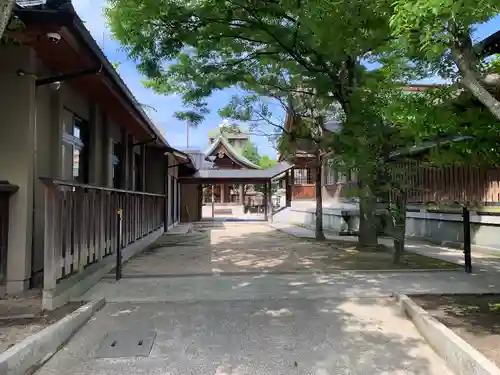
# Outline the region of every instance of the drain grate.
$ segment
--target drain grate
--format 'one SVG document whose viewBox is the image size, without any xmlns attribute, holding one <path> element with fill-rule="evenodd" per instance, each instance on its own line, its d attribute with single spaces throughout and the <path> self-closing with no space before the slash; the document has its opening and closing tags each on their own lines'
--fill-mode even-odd
<svg viewBox="0 0 500 375">
<path fill-rule="evenodd" d="M 109 332 L 102 341 L 96 353 L 96 358 L 108 358 L 131 357 L 146 357 L 150 354 L 156 335 L 156 331 L 144 330 L 122 330 Z"/>
</svg>

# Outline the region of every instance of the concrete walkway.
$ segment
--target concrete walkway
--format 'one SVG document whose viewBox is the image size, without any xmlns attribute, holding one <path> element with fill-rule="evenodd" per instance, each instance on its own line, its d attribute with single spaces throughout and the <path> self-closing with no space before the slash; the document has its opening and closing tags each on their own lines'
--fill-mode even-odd
<svg viewBox="0 0 500 375">
<path fill-rule="evenodd" d="M 427 256 L 457 264 L 464 265 L 464 257 L 463 250 L 456 249 L 433 245 L 426 244 L 409 239 L 406 240 L 405 250 Z M 500 257 L 486 252 L 479 252 L 472 250 L 472 259 L 473 271 L 477 271 L 500 272 Z M 291 235 L 301 238 L 315 238 L 313 230 L 287 223 L 272 223 L 272 227 Z M 357 242 L 357 237 L 349 236 L 341 236 L 325 233 L 326 238 L 331 240 L 340 241 Z M 388 238 L 379 238 L 379 243 L 387 246 L 392 247 L 392 240 Z"/>
<path fill-rule="evenodd" d="M 135 266 L 126 265 L 124 270 L 140 270 L 139 274 L 118 281 L 105 278 L 83 296 L 83 300 L 105 297 L 108 303 L 66 346 L 37 371 L 37 375 L 114 375 L 123 374 L 174 375 L 178 374 L 211 375 L 340 375 L 344 374 L 389 375 L 446 375 L 451 374 L 442 360 L 431 350 L 410 321 L 401 316 L 392 297 L 393 293 L 467 293 L 500 291 L 500 279 L 487 271 L 469 275 L 461 272 L 419 272 L 339 271 L 324 273 L 308 272 L 281 274 L 259 269 L 258 273 L 244 272 L 231 276 L 226 274 L 203 276 L 191 274 L 178 275 L 166 274 L 155 275 L 155 265 L 168 263 L 168 257 L 151 252 L 136 259 Z M 219 223 L 218 242 L 209 246 L 210 251 L 206 254 L 206 243 L 170 246 L 168 254 L 183 253 L 182 258 L 188 263 L 190 252 L 202 251 L 204 262 L 207 254 L 211 256 L 239 242 L 234 260 L 243 259 L 243 268 L 262 263 L 262 256 L 269 261 L 282 254 L 288 260 L 289 248 L 306 250 L 313 244 L 282 233 L 276 238 L 288 240 L 279 249 L 260 247 L 267 243 L 267 231 L 259 224 L 243 224 L 247 239 L 240 238 L 233 224 Z M 150 351 L 142 357 L 122 353 L 142 345 L 141 334 L 151 332 L 156 335 Z M 108 343 L 105 351 L 126 355 L 120 358 L 101 357 L 100 350 L 107 335 L 128 336 Z M 295 231 L 295 235 L 306 233 L 301 228 Z"/>
<path fill-rule="evenodd" d="M 109 304 L 81 329 L 62 351 L 58 352 L 37 374 L 42 375 L 182 375 L 288 375 L 292 374 L 339 375 L 348 374 L 383 375 L 451 375 L 444 363 L 424 341 L 410 321 L 400 316 L 389 299 L 322 299 L 318 300 L 282 299 L 275 295 L 273 299 L 259 300 L 182 303 Z M 108 333 L 131 329 L 138 338 L 142 332 L 152 331 L 157 334 L 148 357 L 97 358 L 100 345 Z M 116 351 L 123 345 L 118 339 Z M 128 346 L 137 345 L 132 338 Z"/>
</svg>

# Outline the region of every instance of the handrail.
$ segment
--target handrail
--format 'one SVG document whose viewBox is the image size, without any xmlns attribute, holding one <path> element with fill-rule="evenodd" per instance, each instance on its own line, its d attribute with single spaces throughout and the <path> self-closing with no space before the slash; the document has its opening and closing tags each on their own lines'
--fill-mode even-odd
<svg viewBox="0 0 500 375">
<path fill-rule="evenodd" d="M 164 194 L 151 193 L 131 190 L 111 188 L 107 187 L 97 186 L 99 185 L 76 183 L 78 182 L 64 180 L 56 179 L 45 177 L 38 178 L 46 185 L 64 186 L 91 189 L 102 191 L 114 192 L 119 193 L 134 194 L 148 196 L 164 197 Z"/>
</svg>

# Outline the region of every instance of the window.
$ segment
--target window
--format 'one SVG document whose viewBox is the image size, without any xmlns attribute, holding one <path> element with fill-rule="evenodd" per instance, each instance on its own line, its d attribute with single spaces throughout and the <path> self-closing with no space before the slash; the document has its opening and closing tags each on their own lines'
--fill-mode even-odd
<svg viewBox="0 0 500 375">
<path fill-rule="evenodd" d="M 75 181 L 81 183 L 89 183 L 89 148 L 88 141 L 89 137 L 88 130 L 88 123 L 77 117 L 72 113 L 66 110 L 64 114 L 64 126 L 62 152 L 62 162 L 63 168 L 62 175 L 63 179 Z"/>
<path fill-rule="evenodd" d="M 304 168 L 300 169 L 294 169 L 294 183 L 295 185 L 299 185 L 312 184 L 311 171 L 309 168 Z"/>
</svg>

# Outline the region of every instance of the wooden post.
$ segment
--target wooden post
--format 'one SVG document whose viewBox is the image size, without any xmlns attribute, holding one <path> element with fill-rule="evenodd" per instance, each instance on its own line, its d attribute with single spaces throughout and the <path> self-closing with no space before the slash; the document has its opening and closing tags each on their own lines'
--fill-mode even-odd
<svg viewBox="0 0 500 375">
<path fill-rule="evenodd" d="M 214 197 L 215 184 L 212 184 L 211 198 L 212 200 L 212 219 L 214 219 L 214 211 L 215 195 Z"/>
<path fill-rule="evenodd" d="M 122 275 L 122 257 L 121 250 L 122 248 L 120 239 L 122 231 L 122 213 L 121 208 L 118 208 L 117 213 L 116 211 L 117 219 L 117 236 L 118 238 L 116 252 L 116 264 L 115 268 L 116 274 L 115 276 L 117 281 L 121 279 Z"/>
<path fill-rule="evenodd" d="M 55 290 L 57 282 L 57 267 L 60 267 L 59 257 L 59 253 L 57 248 L 56 231 L 61 228 L 55 224 L 58 222 L 58 211 L 57 191 L 54 185 L 45 185 L 45 213 L 44 218 L 45 222 L 44 245 L 44 290 Z"/>
<path fill-rule="evenodd" d="M 142 145 L 140 150 L 141 160 L 140 172 L 141 182 L 141 190 L 142 192 L 146 192 L 146 155 L 147 149 L 146 145 Z"/>
<path fill-rule="evenodd" d="M 287 171 L 285 179 L 286 199 L 286 207 L 291 207 L 292 193 L 291 187 L 292 189 L 291 180 L 291 170 Z"/>
<path fill-rule="evenodd" d="M 268 195 L 269 197 L 268 190 L 268 184 L 267 181 L 264 185 L 264 220 L 267 221 L 268 219 Z"/>
<path fill-rule="evenodd" d="M 268 205 L 267 203 L 268 209 L 268 219 L 269 223 L 272 223 L 273 219 L 273 210 L 272 191 L 272 184 L 270 180 L 269 183 L 267 183 L 268 188 L 266 189 L 268 192 Z"/>
<path fill-rule="evenodd" d="M 464 254 L 465 270 L 468 274 L 472 272 L 471 249 L 471 242 L 470 219 L 470 212 L 467 206 L 463 206 L 463 219 L 464 241 Z"/>
<path fill-rule="evenodd" d="M 244 206 L 245 205 L 244 198 L 244 184 L 240 184 L 239 189 L 239 194 L 240 200 L 239 198 L 240 202 L 239 203 Z"/>
</svg>

